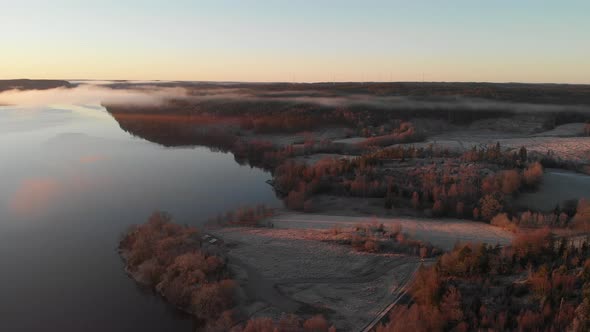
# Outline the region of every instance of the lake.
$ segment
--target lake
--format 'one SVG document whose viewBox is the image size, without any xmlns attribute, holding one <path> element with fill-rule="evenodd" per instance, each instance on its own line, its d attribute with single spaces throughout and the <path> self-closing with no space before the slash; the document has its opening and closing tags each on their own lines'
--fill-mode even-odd
<svg viewBox="0 0 590 332">
<path fill-rule="evenodd" d="M 200 226 L 209 218 L 236 207 L 262 203 L 272 206 L 281 206 L 271 187 L 264 182 L 272 176 L 262 170 L 237 164 L 232 154 L 212 151 L 204 147 L 167 148 L 133 136 L 124 131 L 103 107 L 96 105 L 54 105 L 29 107 L 0 106 L 0 261 L 2 268 L 0 275 L 0 331 L 191 331 L 192 321 L 150 292 L 139 287 L 124 273 L 123 264 L 116 251 L 120 236 L 130 225 L 144 222 L 155 209 L 168 211 L 178 223 Z"/>
<path fill-rule="evenodd" d="M 526 207 L 539 211 L 552 211 L 559 203 L 562 207 L 566 200 L 577 200 L 581 198 L 590 198 L 590 176 L 579 173 L 557 169 L 546 169 L 543 176 L 543 180 L 536 192 L 524 193 L 518 196 L 516 202 L 519 206 Z"/>
</svg>

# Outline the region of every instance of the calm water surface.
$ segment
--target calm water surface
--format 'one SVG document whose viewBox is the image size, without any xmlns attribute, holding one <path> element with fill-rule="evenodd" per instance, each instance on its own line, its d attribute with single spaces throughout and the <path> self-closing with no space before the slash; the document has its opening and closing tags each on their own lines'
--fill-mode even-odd
<svg viewBox="0 0 590 332">
<path fill-rule="evenodd" d="M 576 200 L 582 198 L 590 199 L 590 176 L 583 174 L 557 169 L 546 169 L 543 177 L 543 181 L 538 190 L 534 192 L 521 194 L 518 198 L 517 203 L 519 205 L 541 211 L 552 211 L 558 204 L 563 206 L 564 202 L 570 200 Z"/>
<path fill-rule="evenodd" d="M 0 106 L 0 331 L 191 331 L 191 321 L 148 292 L 139 288 L 124 274 L 122 262 L 116 252 L 119 237 L 129 225 L 144 222 L 154 209 L 167 210 L 179 222 L 198 226 L 218 213 L 241 206 L 263 203 L 273 206 L 280 205 L 270 187 L 265 182 L 271 175 L 258 169 L 238 165 L 231 154 L 213 152 L 204 147 L 184 148 L 166 148 L 132 136 L 121 130 L 116 121 L 100 106 L 62 105 L 32 108 Z"/>
</svg>

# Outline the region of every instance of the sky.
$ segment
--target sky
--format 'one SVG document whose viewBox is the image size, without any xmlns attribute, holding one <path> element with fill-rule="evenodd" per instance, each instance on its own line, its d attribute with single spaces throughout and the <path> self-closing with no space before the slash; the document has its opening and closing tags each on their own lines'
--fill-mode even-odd
<svg viewBox="0 0 590 332">
<path fill-rule="evenodd" d="M 0 78 L 104 79 L 234 81 L 446 81 L 590 83 L 590 1 L 503 1 L 450 0 L 414 1 L 356 1 L 340 0 L 256 1 L 112 0 L 92 1 L 0 0 Z"/>
</svg>

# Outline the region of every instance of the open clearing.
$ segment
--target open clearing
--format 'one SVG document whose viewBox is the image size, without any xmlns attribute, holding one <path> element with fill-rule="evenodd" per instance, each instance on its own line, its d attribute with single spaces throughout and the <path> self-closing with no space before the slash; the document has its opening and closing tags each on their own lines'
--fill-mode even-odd
<svg viewBox="0 0 590 332">
<path fill-rule="evenodd" d="M 464 152 L 475 146 L 486 146 L 498 143 L 504 148 L 517 149 L 524 146 L 529 152 L 536 152 L 544 155 L 550 152 L 556 157 L 566 160 L 585 163 L 590 162 L 590 137 L 562 137 L 540 136 L 517 137 L 507 138 L 498 134 L 494 136 L 488 133 L 483 134 L 469 131 L 460 131 L 431 137 L 427 141 L 418 143 L 407 143 L 402 145 L 409 146 L 422 147 L 426 148 L 430 145 L 439 146 L 443 148 L 447 148 L 452 151 Z"/>
<path fill-rule="evenodd" d="M 279 318 L 283 312 L 306 314 L 323 313 L 339 330 L 348 331 L 360 330 L 384 308 L 388 306 L 421 263 L 418 257 L 405 255 L 358 253 L 349 246 L 323 241 L 328 237 L 329 229 L 336 227 L 343 229 L 351 228 L 358 224 L 372 222 L 382 223 L 387 227 L 399 223 L 405 232 L 417 239 L 424 240 L 444 249 L 450 249 L 458 241 L 484 242 L 505 244 L 510 242 L 512 234 L 487 224 L 457 220 L 437 220 L 412 218 L 373 218 L 282 212 L 268 220 L 274 227 L 269 228 L 229 227 L 213 229 L 209 232 L 224 240 L 232 268 L 248 300 L 242 307 L 249 315 Z"/>
<path fill-rule="evenodd" d="M 244 306 L 245 311 L 254 316 L 272 317 L 278 320 L 283 312 L 303 314 L 323 313 L 341 331 L 357 331 L 365 325 L 394 298 L 399 288 L 407 282 L 408 278 L 421 262 L 417 257 L 398 255 L 386 255 L 359 253 L 347 246 L 318 241 L 321 231 L 317 230 L 236 227 L 215 229 L 212 233 L 222 238 L 230 249 L 228 253 L 231 267 L 236 271 L 236 279 L 242 286 L 250 303 Z"/>
</svg>

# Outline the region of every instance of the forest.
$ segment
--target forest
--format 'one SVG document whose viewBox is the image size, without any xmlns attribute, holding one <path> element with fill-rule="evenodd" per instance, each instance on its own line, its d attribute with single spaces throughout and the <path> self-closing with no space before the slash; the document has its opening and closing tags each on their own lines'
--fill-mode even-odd
<svg viewBox="0 0 590 332">
<path fill-rule="evenodd" d="M 155 291 L 173 305 L 193 316 L 198 330 L 211 331 L 255 332 L 270 331 L 331 332 L 336 330 L 319 314 L 306 319 L 302 319 L 293 314 L 285 315 L 278 321 L 262 317 L 249 319 L 238 310 L 239 301 L 244 301 L 239 295 L 239 286 L 232 278 L 231 272 L 227 266 L 227 258 L 220 252 L 208 249 L 202 239 L 200 231 L 195 228 L 175 224 L 170 215 L 164 212 L 154 212 L 145 224 L 131 227 L 123 236 L 119 245 L 119 251 L 126 264 L 126 270 L 133 279 Z M 243 220 L 250 220 L 253 216 L 249 210 L 242 213 L 235 213 Z M 267 214 L 259 208 L 260 213 Z"/>
<path fill-rule="evenodd" d="M 456 245 L 452 251 L 442 255 L 434 265 L 420 269 L 411 287 L 411 304 L 397 307 L 390 313 L 389 322 L 378 327 L 377 332 L 396 331 L 468 331 L 484 329 L 499 331 L 509 330 L 528 331 L 587 331 L 590 327 L 590 249 L 587 235 L 580 238 L 557 236 L 547 228 L 541 228 L 530 232 L 522 233 L 515 237 L 509 246 L 464 243 Z M 577 227 L 586 228 L 590 225 L 589 203 L 581 200 L 574 218 Z"/>
<path fill-rule="evenodd" d="M 232 154 L 237 162 L 270 171 L 270 183 L 286 209 L 306 213 L 333 213 L 344 207 L 357 211 L 370 203 L 372 215 L 395 217 L 430 218 L 444 223 L 446 217 L 490 224 L 513 234 L 512 244 L 458 243 L 447 253 L 424 241 L 418 241 L 399 227 L 365 223 L 344 231 L 337 226 L 314 235 L 321 241 L 349 248 L 361 255 L 409 255 L 432 261 L 420 268 L 412 282 L 406 304 L 396 306 L 376 331 L 463 331 L 484 329 L 534 331 L 589 330 L 590 258 L 585 236 L 590 229 L 590 204 L 582 196 L 538 210 L 517 203 L 520 196 L 540 190 L 547 167 L 590 174 L 590 148 L 585 141 L 590 134 L 588 86 L 563 85 L 427 83 L 249 84 L 183 84 L 183 96 L 172 96 L 157 105 L 105 105 L 110 115 L 129 133 L 167 147 L 200 145 Z M 213 330 L 260 331 L 326 331 L 334 327 L 323 317 L 259 317 L 248 320 L 238 309 L 241 298 L 224 254 L 204 248 L 197 231 L 173 225 L 165 214 L 156 214 L 153 220 L 127 234 L 121 244 L 129 271 L 139 281 L 145 282 L 172 303 L 195 316 L 200 325 Z M 261 206 L 228 212 L 212 221 L 215 226 L 246 229 L 271 228 L 275 210 Z M 114 89 L 141 88 L 122 81 L 109 86 Z M 340 200 L 351 206 L 329 207 L 326 202 Z M 178 85 L 162 82 L 155 86 L 170 88 Z"/>
</svg>

